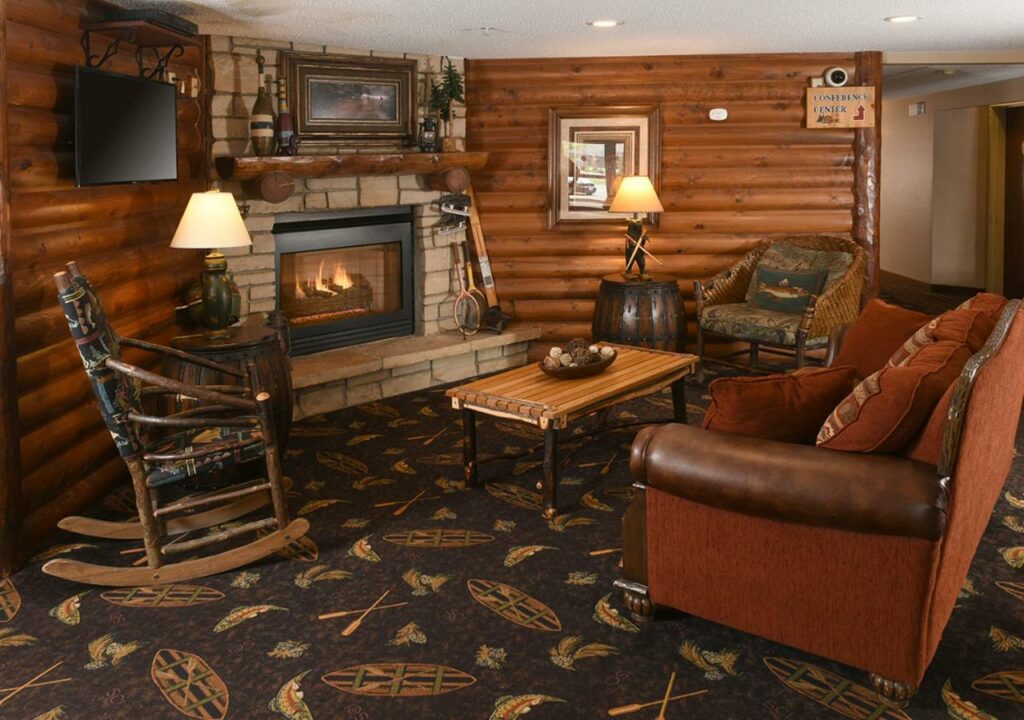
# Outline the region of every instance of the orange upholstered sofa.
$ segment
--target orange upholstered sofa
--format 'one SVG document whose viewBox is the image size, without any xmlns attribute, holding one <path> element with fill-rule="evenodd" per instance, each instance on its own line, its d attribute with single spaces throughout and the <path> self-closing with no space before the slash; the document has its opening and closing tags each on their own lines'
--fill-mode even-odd
<svg viewBox="0 0 1024 720">
<path fill-rule="evenodd" d="M 915 692 L 935 652 L 1011 464 L 1024 389 L 1024 325 L 1020 300 L 1007 303 L 983 348 L 972 356 L 955 382 L 942 436 L 941 457 L 937 466 L 899 455 L 843 452 L 819 447 L 748 438 L 676 424 L 645 428 L 633 443 L 631 466 L 637 492 L 625 516 L 623 580 L 627 606 L 637 619 L 651 618 L 657 605 L 667 606 L 865 670 L 879 694 L 894 703 L 904 702 Z"/>
</svg>

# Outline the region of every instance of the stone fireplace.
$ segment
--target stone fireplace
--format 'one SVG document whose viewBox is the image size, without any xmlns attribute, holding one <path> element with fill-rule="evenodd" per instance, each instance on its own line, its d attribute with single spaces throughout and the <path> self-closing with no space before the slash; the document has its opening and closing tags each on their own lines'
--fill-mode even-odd
<svg viewBox="0 0 1024 720">
<path fill-rule="evenodd" d="M 299 418 L 525 364 L 529 342 L 540 335 L 538 327 L 514 325 L 499 335 L 481 333 L 465 338 L 456 331 L 450 309 L 458 284 L 452 264 L 452 243 L 465 241 L 465 232 L 443 233 L 436 228 L 440 215 L 433 203 L 441 196 L 420 175 L 298 177 L 293 194 L 281 203 L 270 203 L 248 194 L 239 182 L 212 177 L 224 190 L 233 192 L 247 210 L 245 221 L 253 240 L 250 248 L 226 249 L 231 271 L 240 290 L 242 316 L 282 309 L 290 318 L 293 342 L 292 379 L 296 395 L 295 416 Z M 266 74 L 277 76 L 277 49 L 370 56 L 373 52 L 249 38 L 213 36 L 209 44 L 212 75 L 211 124 L 211 156 L 251 156 L 247 118 L 259 85 L 255 59 L 258 48 L 267 59 Z M 424 102 L 442 66 L 441 56 L 409 54 L 418 62 L 418 97 Z M 416 152 L 395 146 L 300 146 L 299 154 Z M 397 246 L 374 235 L 398 214 L 409 240 Z M 465 135 L 465 108 L 456 106 L 451 129 L 461 149 Z M 355 233 L 355 244 L 317 244 L 340 231 Z M 402 274 L 398 281 L 392 271 L 397 263 Z"/>
<path fill-rule="evenodd" d="M 298 355 L 377 340 L 414 334 L 418 298 L 413 248 L 413 214 L 411 206 L 399 206 L 352 211 L 330 215 L 304 213 L 281 217 L 274 225 L 276 264 L 277 307 L 290 321 L 293 354 Z"/>
</svg>

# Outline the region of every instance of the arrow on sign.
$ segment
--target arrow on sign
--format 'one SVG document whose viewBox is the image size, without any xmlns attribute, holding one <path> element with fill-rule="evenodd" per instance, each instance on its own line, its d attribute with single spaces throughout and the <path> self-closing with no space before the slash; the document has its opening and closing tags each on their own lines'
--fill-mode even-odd
<svg viewBox="0 0 1024 720">
<path fill-rule="evenodd" d="M 865 106 L 859 106 L 856 114 L 853 119 L 856 120 L 865 120 Z"/>
</svg>

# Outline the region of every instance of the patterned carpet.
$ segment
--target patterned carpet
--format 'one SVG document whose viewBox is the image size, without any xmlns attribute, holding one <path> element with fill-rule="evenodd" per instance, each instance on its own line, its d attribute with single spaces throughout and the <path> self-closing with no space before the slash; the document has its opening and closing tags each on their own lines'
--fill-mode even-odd
<svg viewBox="0 0 1024 720">
<path fill-rule="evenodd" d="M 666 718 L 1024 718 L 1022 685 L 978 682 L 994 672 L 1024 670 L 1024 481 L 1019 460 L 997 507 L 932 668 L 906 713 L 879 711 L 871 701 L 856 698 L 864 673 L 692 617 L 663 612 L 656 622 L 637 627 L 626 618 L 612 583 L 617 576 L 620 516 L 630 495 L 627 451 L 636 428 L 599 435 L 568 457 L 560 490 L 567 512 L 549 523 L 538 512 L 539 457 L 489 463 L 481 471 L 490 488 L 468 491 L 461 489 L 460 428 L 441 390 L 431 390 L 313 418 L 296 426 L 285 468 L 293 481 L 292 508 L 311 522 L 311 544 L 244 570 L 196 582 L 161 596 L 115 594 L 50 578 L 38 571 L 42 558 L 60 555 L 124 564 L 140 556 L 119 554 L 133 543 L 101 543 L 62 534 L 27 567 L 0 588 L 0 718 L 290 718 L 296 720 L 388 720 L 396 718 L 512 719 L 529 711 L 530 720 L 607 717 L 609 708 L 660 701 L 671 673 L 677 673 L 672 694 L 693 694 L 669 703 Z M 532 447 L 540 438 L 517 425 L 487 419 L 478 424 L 481 453 L 505 453 Z M 834 675 L 835 692 L 822 703 L 803 696 L 775 676 L 806 663 Z M 668 394 L 630 402 L 612 414 L 617 422 L 669 417 Z M 387 590 L 389 594 L 348 638 L 341 633 L 355 616 L 319 621 L 319 613 L 367 608 Z M 130 497 L 120 490 L 94 513 L 128 518 Z M 691 422 L 698 422 L 705 399 L 701 386 L 690 385 Z M 394 697 L 357 694 L 375 688 L 420 694 Z M 657 704 L 623 717 L 655 718 Z"/>
</svg>

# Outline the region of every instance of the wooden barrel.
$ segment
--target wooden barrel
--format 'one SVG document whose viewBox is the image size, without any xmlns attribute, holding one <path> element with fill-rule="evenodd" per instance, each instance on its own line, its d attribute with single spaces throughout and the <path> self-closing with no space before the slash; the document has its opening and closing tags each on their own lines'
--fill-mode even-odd
<svg viewBox="0 0 1024 720">
<path fill-rule="evenodd" d="M 266 391 L 271 395 L 278 443 L 282 451 L 287 448 L 292 416 L 292 389 L 289 365 L 278 332 L 274 328 L 254 323 L 248 323 L 239 327 L 229 328 L 227 333 L 220 337 L 211 337 L 201 334 L 175 337 L 169 342 L 174 348 L 231 366 L 244 372 L 248 361 L 252 361 Z M 165 361 L 165 374 L 186 383 L 200 385 L 236 385 L 240 382 L 238 378 L 171 357 Z M 187 409 L 191 403 L 173 397 L 171 412 Z"/>
<path fill-rule="evenodd" d="M 649 280 L 638 280 L 626 279 L 620 272 L 602 277 L 592 323 L 592 336 L 595 341 L 604 341 L 670 351 L 680 351 L 685 341 L 685 320 L 677 281 L 673 277 L 665 275 L 651 275 Z"/>
</svg>

